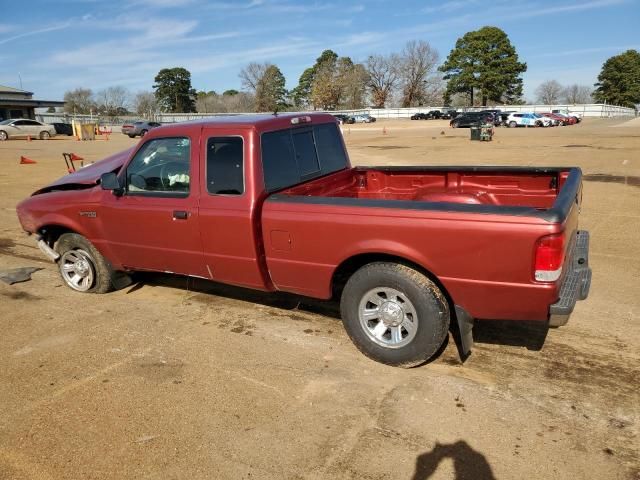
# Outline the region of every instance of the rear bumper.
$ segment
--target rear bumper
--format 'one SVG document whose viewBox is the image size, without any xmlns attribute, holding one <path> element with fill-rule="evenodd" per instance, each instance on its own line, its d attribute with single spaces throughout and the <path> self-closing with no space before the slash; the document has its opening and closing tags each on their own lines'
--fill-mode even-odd
<svg viewBox="0 0 640 480">
<path fill-rule="evenodd" d="M 571 270 L 566 275 L 560 289 L 560 293 L 558 301 L 550 306 L 549 311 L 549 325 L 553 327 L 563 326 L 567 323 L 577 301 L 586 299 L 590 289 L 592 272 L 589 266 L 588 260 L 589 248 L 589 232 L 585 231 L 578 231 L 576 242 L 570 265 Z"/>
</svg>

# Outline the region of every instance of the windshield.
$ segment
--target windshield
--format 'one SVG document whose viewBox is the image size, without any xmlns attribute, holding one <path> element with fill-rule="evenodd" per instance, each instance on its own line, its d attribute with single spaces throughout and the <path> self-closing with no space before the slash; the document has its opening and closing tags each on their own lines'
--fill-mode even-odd
<svg viewBox="0 0 640 480">
<path fill-rule="evenodd" d="M 8 120 L 1 121 L 0 124 L 1 125 L 7 125 L 14 121 L 12 119 L 8 119 Z"/>
</svg>

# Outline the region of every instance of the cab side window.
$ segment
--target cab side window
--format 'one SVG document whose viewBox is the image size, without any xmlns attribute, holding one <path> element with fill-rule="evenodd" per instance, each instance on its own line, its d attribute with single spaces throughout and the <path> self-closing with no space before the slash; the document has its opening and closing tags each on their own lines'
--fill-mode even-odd
<svg viewBox="0 0 640 480">
<path fill-rule="evenodd" d="M 137 195 L 152 194 L 164 196 L 187 196 L 190 188 L 190 139 L 181 137 L 174 138 L 158 138 L 146 142 L 136 154 L 128 166 L 126 171 L 127 193 Z"/>
<path fill-rule="evenodd" d="M 240 137 L 213 137 L 208 139 L 207 144 L 206 171 L 207 190 L 210 194 L 225 195 L 240 195 L 244 193 L 244 172 L 243 139 Z"/>
</svg>

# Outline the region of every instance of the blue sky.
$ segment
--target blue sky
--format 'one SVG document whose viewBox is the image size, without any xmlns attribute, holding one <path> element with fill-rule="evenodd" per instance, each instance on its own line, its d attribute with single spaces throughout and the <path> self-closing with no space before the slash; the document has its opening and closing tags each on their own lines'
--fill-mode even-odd
<svg viewBox="0 0 640 480">
<path fill-rule="evenodd" d="M 35 92 L 36 98 L 60 100 L 65 91 L 82 86 L 97 90 L 114 85 L 122 85 L 134 92 L 151 89 L 155 74 L 163 67 L 182 66 L 191 71 L 195 89 L 222 91 L 229 88 L 240 88 L 239 70 L 250 61 L 276 63 L 285 75 L 288 88 L 295 86 L 302 71 L 313 63 L 322 50 L 330 48 L 355 60 L 364 60 L 370 54 L 397 51 L 409 40 L 425 40 L 437 49 L 443 61 L 458 38 L 466 32 L 487 25 L 497 26 L 506 31 L 528 69 L 524 77 L 526 98 L 533 100 L 535 88 L 549 78 L 564 83 L 594 84 L 604 59 L 630 48 L 640 49 L 640 0 L 526 0 L 359 1 L 227 0 L 219 1 L 175 0 L 126 0 L 121 2 L 89 0 L 30 0 L 25 3 L 9 0 L 0 0 L 0 84 L 20 87 L 19 74 L 24 89 Z"/>
</svg>

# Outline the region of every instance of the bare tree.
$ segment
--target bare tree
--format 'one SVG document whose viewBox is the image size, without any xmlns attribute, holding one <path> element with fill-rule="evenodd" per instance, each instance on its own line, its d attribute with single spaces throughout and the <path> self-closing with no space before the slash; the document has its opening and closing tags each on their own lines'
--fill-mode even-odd
<svg viewBox="0 0 640 480">
<path fill-rule="evenodd" d="M 406 44 L 400 55 L 399 74 L 399 80 L 402 90 L 402 107 L 408 107 L 415 106 L 423 104 L 426 95 L 427 85 L 434 75 L 439 58 L 439 53 L 426 42 L 422 41 L 411 41 Z"/>
<path fill-rule="evenodd" d="M 202 91 L 196 93 L 195 106 L 196 104 L 196 113 L 212 113 L 216 112 L 223 113 L 227 111 L 226 109 L 220 108 L 220 103 L 218 100 L 218 95 L 213 91 L 206 92 Z"/>
<path fill-rule="evenodd" d="M 113 86 L 99 91 L 96 95 L 96 102 L 100 113 L 105 115 L 114 117 L 115 116 L 127 114 L 127 107 L 129 103 L 130 93 L 125 87 L 119 86 Z"/>
<path fill-rule="evenodd" d="M 393 90 L 398 82 L 398 67 L 400 60 L 398 54 L 390 54 L 386 56 L 380 55 L 373 55 L 368 58 L 366 64 L 368 75 L 368 86 L 371 92 L 374 106 L 379 108 L 383 108 Z"/>
<path fill-rule="evenodd" d="M 239 72 L 239 76 L 241 80 L 242 86 L 244 89 L 254 93 L 257 89 L 267 70 L 272 65 L 268 62 L 262 63 L 251 62 Z"/>
<path fill-rule="evenodd" d="M 91 89 L 77 88 L 74 90 L 65 92 L 64 97 L 65 102 L 64 111 L 71 114 L 89 114 L 92 109 L 95 109 L 95 103 L 93 100 L 93 93 Z"/>
<path fill-rule="evenodd" d="M 338 104 L 338 108 L 351 109 L 359 109 L 365 107 L 366 93 L 366 88 L 368 75 L 364 65 L 358 63 L 349 66 L 345 66 L 344 71 L 339 71 L 339 79 L 341 91 L 340 100 Z"/>
<path fill-rule="evenodd" d="M 539 85 L 539 86 L 536 90 L 537 99 L 539 103 L 546 104 L 557 104 L 560 100 L 563 90 L 563 88 L 561 84 L 555 80 L 548 80 Z"/>
<path fill-rule="evenodd" d="M 584 104 L 593 102 L 592 95 L 592 90 L 589 86 L 583 85 L 573 84 L 565 88 L 563 92 L 564 101 L 568 104 Z"/>
<path fill-rule="evenodd" d="M 158 106 L 156 98 L 153 92 L 142 91 L 137 93 L 133 99 L 133 107 L 136 113 L 141 116 L 147 118 L 151 119 L 154 114 L 158 111 Z"/>
</svg>

